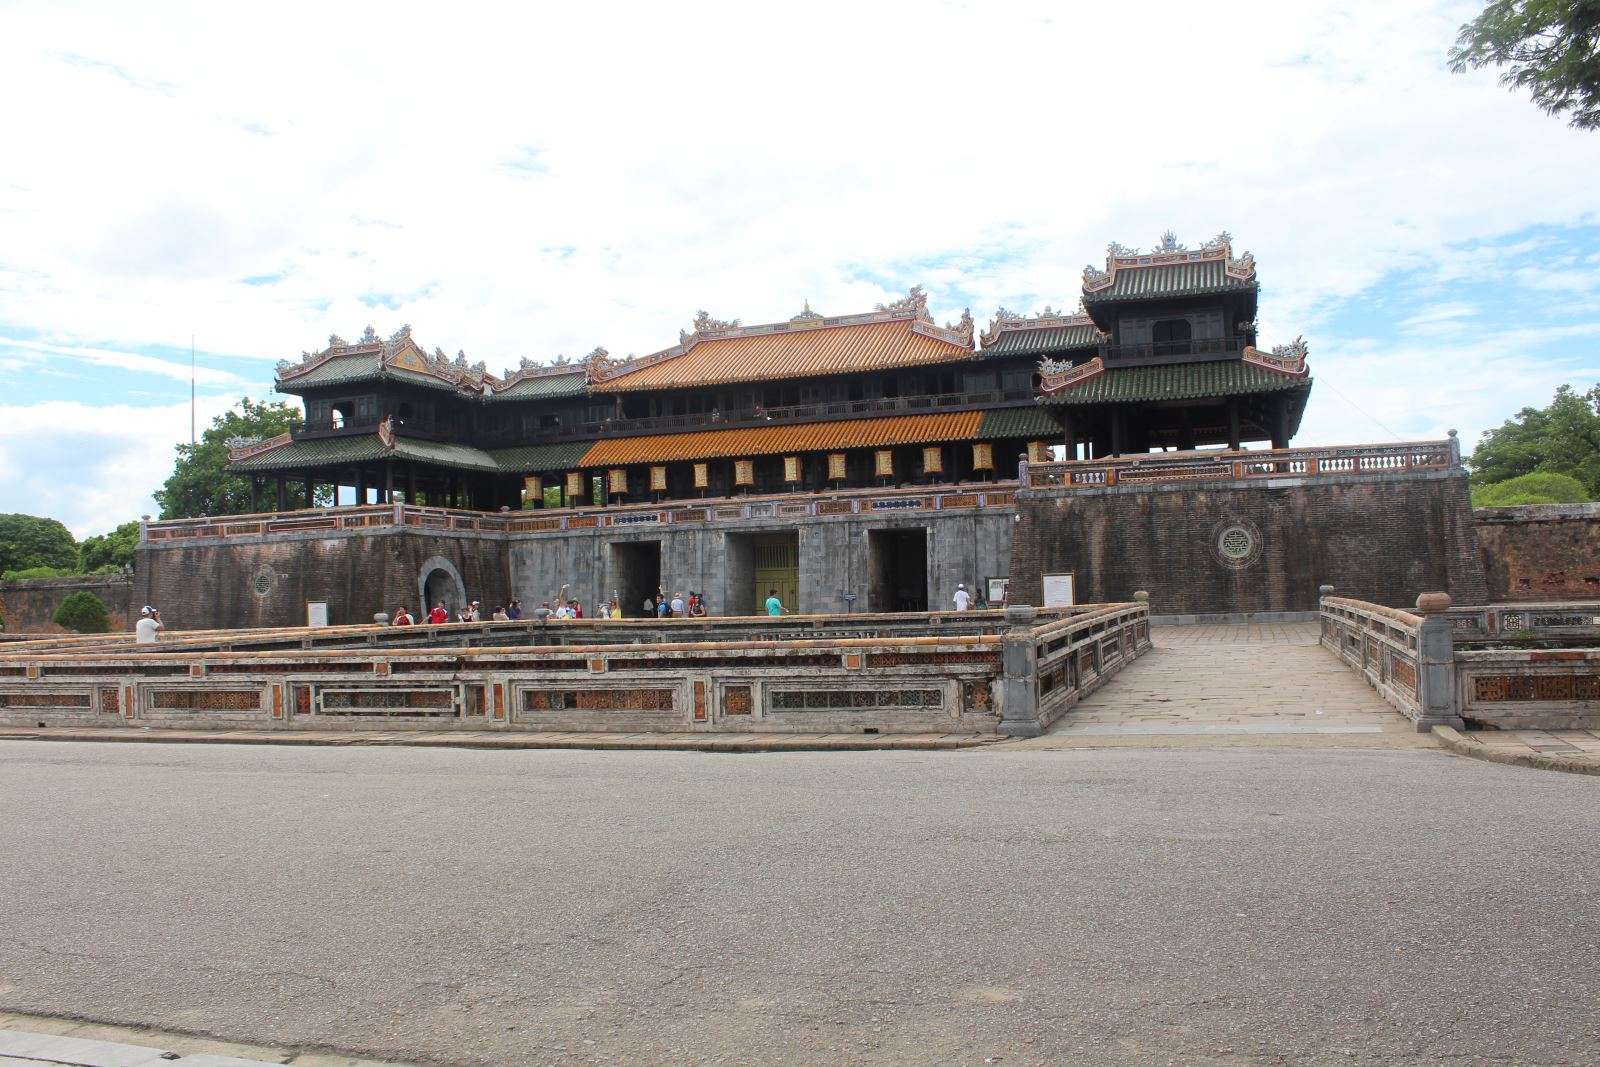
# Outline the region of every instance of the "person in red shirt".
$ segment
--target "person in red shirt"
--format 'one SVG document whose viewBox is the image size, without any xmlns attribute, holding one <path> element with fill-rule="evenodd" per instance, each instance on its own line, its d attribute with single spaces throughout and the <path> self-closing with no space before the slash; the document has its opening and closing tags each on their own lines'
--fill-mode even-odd
<svg viewBox="0 0 1600 1067">
<path fill-rule="evenodd" d="M 447 622 L 449 617 L 448 613 L 442 602 L 435 605 L 428 615 L 428 622 L 435 625 Z"/>
<path fill-rule="evenodd" d="M 569 604 L 573 618 L 580 619 L 584 617 L 580 602 L 576 599 L 570 599 Z"/>
<path fill-rule="evenodd" d="M 394 626 L 411 626 L 414 622 L 413 618 L 405 607 L 401 606 L 397 611 L 392 622 Z"/>
</svg>

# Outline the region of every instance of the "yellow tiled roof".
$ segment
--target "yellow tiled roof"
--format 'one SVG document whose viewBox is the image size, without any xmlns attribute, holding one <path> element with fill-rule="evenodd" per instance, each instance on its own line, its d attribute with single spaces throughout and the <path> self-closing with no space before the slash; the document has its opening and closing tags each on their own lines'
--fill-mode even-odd
<svg viewBox="0 0 1600 1067">
<path fill-rule="evenodd" d="M 911 319 L 893 320 L 706 339 L 694 344 L 687 352 L 593 384 L 592 392 L 602 393 L 702 386 L 896 368 L 974 358 L 973 350 L 914 331 Z"/>
</svg>

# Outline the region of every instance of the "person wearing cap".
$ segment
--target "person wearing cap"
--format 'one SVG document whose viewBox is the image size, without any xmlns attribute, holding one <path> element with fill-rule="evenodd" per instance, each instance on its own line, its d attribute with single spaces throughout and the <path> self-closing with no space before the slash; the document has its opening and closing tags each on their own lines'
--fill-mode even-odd
<svg viewBox="0 0 1600 1067">
<path fill-rule="evenodd" d="M 964 584 L 959 584 L 953 598 L 954 604 L 957 611 L 966 611 L 970 607 L 971 601 L 970 595 L 966 590 Z"/>
<path fill-rule="evenodd" d="M 147 605 L 141 609 L 141 617 L 137 622 L 135 627 L 136 635 L 136 644 L 148 644 L 157 642 L 159 631 L 163 629 L 159 611 L 151 606 Z"/>
</svg>

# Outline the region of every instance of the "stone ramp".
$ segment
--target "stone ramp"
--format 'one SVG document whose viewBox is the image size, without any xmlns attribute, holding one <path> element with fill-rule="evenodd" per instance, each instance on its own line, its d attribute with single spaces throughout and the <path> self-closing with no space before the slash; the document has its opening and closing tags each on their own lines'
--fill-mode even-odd
<svg viewBox="0 0 1600 1067">
<path fill-rule="evenodd" d="M 1432 747 L 1431 742 L 1319 643 L 1317 623 L 1284 624 L 1210 624 L 1156 627 L 1151 631 L 1154 649 L 1065 714 L 1044 737 L 1021 744 L 1047 748 L 1131 745 L 1237 744 L 1361 747 Z"/>
</svg>

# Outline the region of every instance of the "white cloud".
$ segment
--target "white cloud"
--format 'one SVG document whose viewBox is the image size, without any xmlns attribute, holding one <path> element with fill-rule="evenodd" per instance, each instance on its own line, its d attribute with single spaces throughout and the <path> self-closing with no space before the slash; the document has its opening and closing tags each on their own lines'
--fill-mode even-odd
<svg viewBox="0 0 1600 1067">
<path fill-rule="evenodd" d="M 111 367 L 188 382 L 192 378 L 199 386 L 232 386 L 246 384 L 243 378 L 229 372 L 198 365 L 191 369 L 190 365 L 138 354 L 107 349 L 46 343 L 23 339 L 0 336 L 0 349 L 10 348 L 47 355 L 63 356 L 83 361 L 96 366 Z M 14 360 L 17 365 L 22 365 L 24 361 Z"/>
<path fill-rule="evenodd" d="M 0 470 L 6 473 L 0 492 L 0 509 L 59 518 L 79 538 L 104 531 L 143 514 L 158 514 L 151 494 L 172 471 L 175 444 L 189 439 L 190 411 L 188 403 L 161 406 L 101 405 L 61 401 L 32 404 L 0 404 Z M 201 429 L 235 402 L 236 398 L 199 397 L 196 408 Z"/>
</svg>

